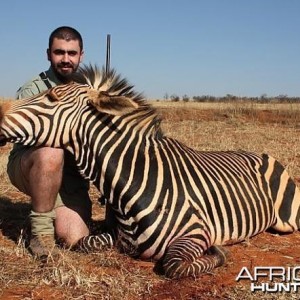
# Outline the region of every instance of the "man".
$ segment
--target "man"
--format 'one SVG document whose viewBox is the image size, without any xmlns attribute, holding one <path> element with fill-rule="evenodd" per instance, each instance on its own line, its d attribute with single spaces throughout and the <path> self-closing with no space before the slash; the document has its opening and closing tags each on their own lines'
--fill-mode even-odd
<svg viewBox="0 0 300 300">
<path fill-rule="evenodd" d="M 89 183 L 80 176 L 72 156 L 63 150 L 46 147 L 29 147 L 16 144 L 10 154 L 7 170 L 11 181 L 18 189 L 31 197 L 32 209 L 30 214 L 31 234 L 29 245 L 29 249 L 33 255 L 39 259 L 44 260 L 51 254 L 55 253 L 55 235 L 68 246 L 75 244 L 80 238 L 89 234 L 87 223 L 91 217 L 91 203 L 88 193 Z M 42 73 L 37 77 L 20 88 L 17 93 L 17 99 L 26 98 L 44 91 L 54 86 L 68 82 L 68 76 L 76 71 L 83 58 L 83 45 L 82 38 L 79 32 L 71 27 L 63 26 L 54 30 L 49 37 L 49 47 L 47 51 L 47 57 L 50 64 L 48 71 Z"/>
</svg>

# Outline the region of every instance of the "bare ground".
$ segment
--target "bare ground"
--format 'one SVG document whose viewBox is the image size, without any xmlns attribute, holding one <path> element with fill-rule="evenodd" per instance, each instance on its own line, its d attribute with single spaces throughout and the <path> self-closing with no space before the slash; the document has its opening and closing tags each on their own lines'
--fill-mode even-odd
<svg viewBox="0 0 300 300">
<path fill-rule="evenodd" d="M 45 265 L 33 260 L 26 250 L 23 239 L 26 220 L 30 207 L 28 197 L 14 189 L 9 182 L 5 170 L 5 166 L 10 146 L 5 146 L 0 153 L 0 299 L 145 299 L 256 299 L 259 295 L 260 299 L 299 299 L 300 293 L 250 293 L 250 282 L 245 280 L 237 282 L 236 278 L 243 266 L 250 270 L 257 266 L 274 266 L 291 267 L 300 265 L 300 232 L 287 235 L 280 235 L 272 233 L 264 233 L 242 243 L 227 247 L 230 253 L 229 261 L 223 266 L 196 279 L 170 280 L 156 274 L 153 270 L 154 264 L 133 259 L 112 249 L 98 254 L 80 254 L 62 248 L 60 258 Z M 223 110 L 217 105 L 210 108 L 193 107 L 187 103 L 178 107 L 157 104 L 159 113 L 164 117 L 163 129 L 170 136 L 175 137 L 189 145 L 200 150 L 226 150 L 241 149 L 257 152 L 267 152 L 279 159 L 288 169 L 294 179 L 300 184 L 300 151 L 298 111 L 291 109 L 289 113 L 267 108 L 257 110 L 252 107 L 232 107 Z M 98 203 L 98 192 L 91 188 L 91 196 L 93 200 L 93 218 L 97 224 L 103 219 L 104 209 Z"/>
</svg>

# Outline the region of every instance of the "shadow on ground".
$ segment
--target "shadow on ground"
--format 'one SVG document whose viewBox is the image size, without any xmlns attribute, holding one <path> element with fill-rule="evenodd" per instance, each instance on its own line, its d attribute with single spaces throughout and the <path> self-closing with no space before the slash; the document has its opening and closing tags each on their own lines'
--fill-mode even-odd
<svg viewBox="0 0 300 300">
<path fill-rule="evenodd" d="M 14 202 L 10 199 L 6 197 L 0 197 L 0 229 L 3 235 L 17 243 L 21 233 L 22 229 L 25 229 L 28 223 L 28 216 L 30 212 L 31 206 L 29 203 L 19 202 Z"/>
</svg>

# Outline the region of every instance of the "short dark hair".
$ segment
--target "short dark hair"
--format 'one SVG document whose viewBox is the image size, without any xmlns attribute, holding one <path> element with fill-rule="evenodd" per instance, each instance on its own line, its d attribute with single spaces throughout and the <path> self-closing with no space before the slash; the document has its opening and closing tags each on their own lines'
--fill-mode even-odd
<svg viewBox="0 0 300 300">
<path fill-rule="evenodd" d="M 82 52 L 83 48 L 83 42 L 81 34 L 75 29 L 71 27 L 67 26 L 62 26 L 57 28 L 50 34 L 49 41 L 49 48 L 50 50 L 53 43 L 54 38 L 63 39 L 67 41 L 72 40 L 78 40 L 79 42 L 80 49 Z"/>
</svg>

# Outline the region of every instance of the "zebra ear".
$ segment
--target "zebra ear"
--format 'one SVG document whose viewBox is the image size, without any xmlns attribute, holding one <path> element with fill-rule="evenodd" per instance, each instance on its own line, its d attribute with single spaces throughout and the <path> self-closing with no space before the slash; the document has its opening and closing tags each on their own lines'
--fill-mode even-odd
<svg viewBox="0 0 300 300">
<path fill-rule="evenodd" d="M 97 110 L 104 113 L 108 113 L 108 114 L 121 116 L 131 112 L 135 110 L 139 107 L 139 105 L 129 97 L 123 96 L 114 95 L 110 95 L 109 93 L 101 91 L 101 92 L 94 93 L 91 95 L 90 102 Z"/>
</svg>

